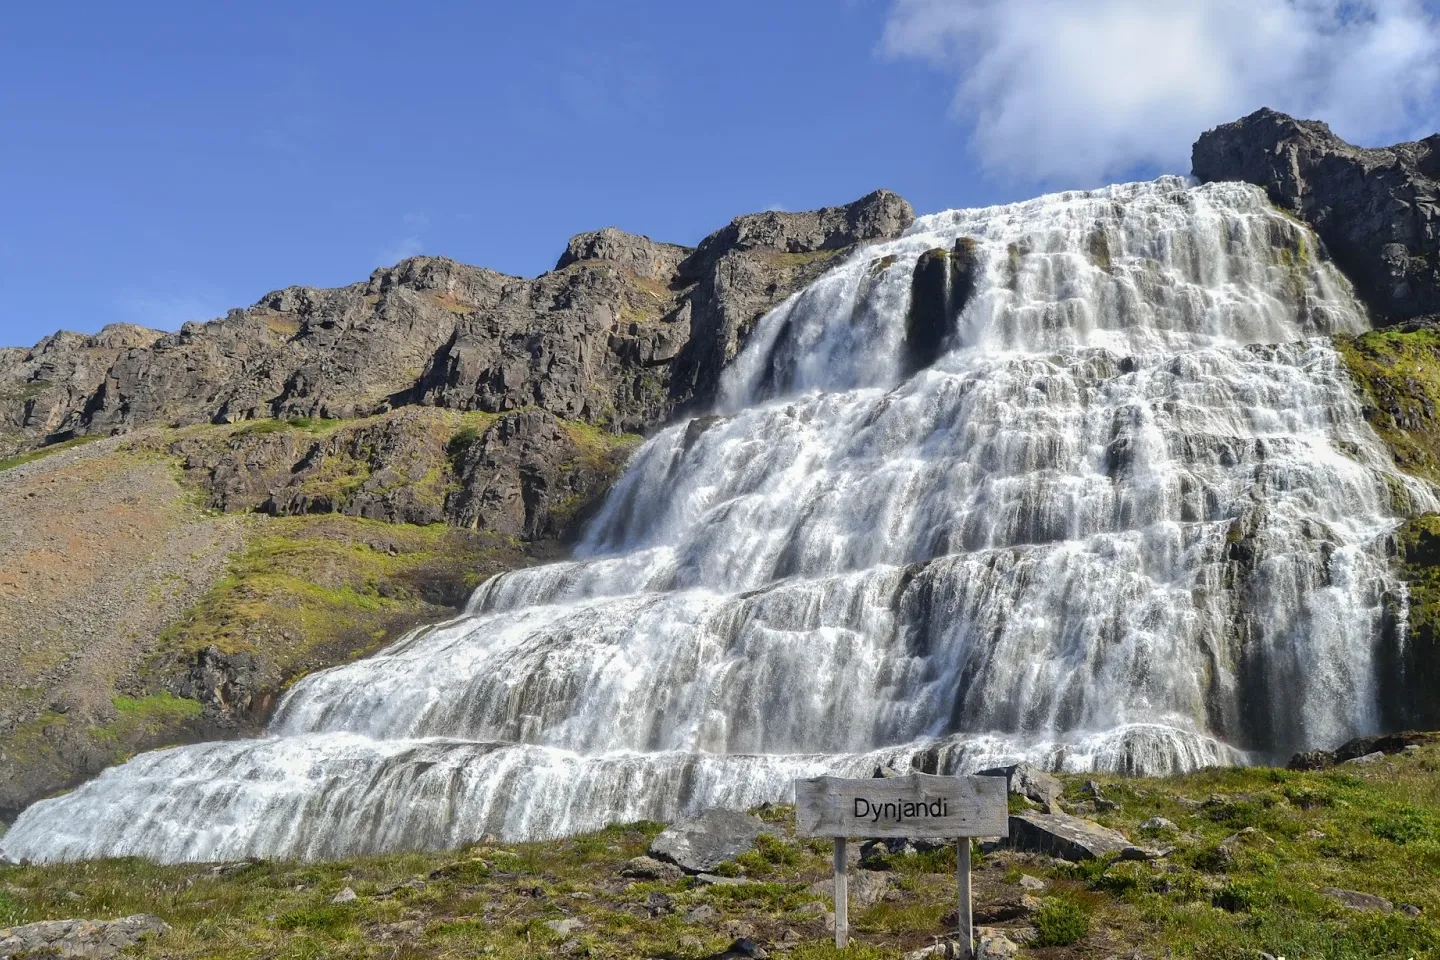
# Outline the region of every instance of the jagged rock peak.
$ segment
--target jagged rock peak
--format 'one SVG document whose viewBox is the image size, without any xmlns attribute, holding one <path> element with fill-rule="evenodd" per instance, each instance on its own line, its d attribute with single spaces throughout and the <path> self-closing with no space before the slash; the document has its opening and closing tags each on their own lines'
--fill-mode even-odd
<svg viewBox="0 0 1440 960">
<path fill-rule="evenodd" d="M 1193 174 L 1202 181 L 1237 180 L 1264 186 L 1274 204 L 1309 221 L 1380 322 L 1393 323 L 1440 312 L 1440 183 L 1440 133 L 1421 140 L 1380 148 L 1360 148 L 1341 139 L 1324 122 L 1300 120 L 1267 108 L 1202 134 L 1191 151 Z"/>
<path fill-rule="evenodd" d="M 707 236 L 680 267 L 682 276 L 700 275 L 729 251 L 765 248 L 797 253 L 840 248 L 865 241 L 894 238 L 914 223 L 915 213 L 910 203 L 891 191 L 880 189 L 846 205 L 802 212 L 770 211 L 737 217 L 725 227 Z"/>
<path fill-rule="evenodd" d="M 653 279 L 666 279 L 673 275 L 679 263 L 691 252 L 690 248 L 673 244 L 657 242 L 645 236 L 627 233 L 614 227 L 607 227 L 599 230 L 579 234 L 571 238 L 554 269 L 558 271 L 578 262 L 599 260 L 613 262 L 642 277 Z"/>
</svg>

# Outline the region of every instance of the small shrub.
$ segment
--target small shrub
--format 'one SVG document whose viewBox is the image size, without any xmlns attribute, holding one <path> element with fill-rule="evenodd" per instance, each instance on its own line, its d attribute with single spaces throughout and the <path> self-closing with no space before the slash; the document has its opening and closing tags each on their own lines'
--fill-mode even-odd
<svg viewBox="0 0 1440 960">
<path fill-rule="evenodd" d="M 1067 897 L 1051 897 L 1045 899 L 1033 918 L 1037 933 L 1035 943 L 1039 946 L 1067 946 L 1084 938 L 1090 932 L 1090 912 L 1085 906 Z"/>
<path fill-rule="evenodd" d="M 1375 818 L 1369 821 L 1370 830 L 1377 836 L 1398 845 L 1402 845 L 1435 836 L 1436 830 L 1426 817 L 1419 811 L 1407 808 L 1398 814 L 1387 817 Z"/>
<path fill-rule="evenodd" d="M 1260 898 L 1253 888 L 1245 884 L 1230 883 L 1215 892 L 1212 898 L 1212 903 L 1215 907 L 1233 913 L 1250 911 L 1260 903 Z"/>
</svg>

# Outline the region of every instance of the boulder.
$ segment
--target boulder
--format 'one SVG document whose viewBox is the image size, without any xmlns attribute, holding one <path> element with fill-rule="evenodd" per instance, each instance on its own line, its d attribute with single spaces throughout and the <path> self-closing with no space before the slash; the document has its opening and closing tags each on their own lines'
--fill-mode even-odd
<svg viewBox="0 0 1440 960">
<path fill-rule="evenodd" d="M 171 928 L 157 917 L 141 914 L 110 921 L 76 919 L 39 922 L 12 928 L 0 928 L 0 960 L 29 955 L 44 956 L 106 958 L 116 956 L 148 937 L 161 935 Z"/>
<path fill-rule="evenodd" d="M 731 810 L 713 809 L 688 820 L 671 825 L 652 842 L 649 852 L 653 858 L 675 864 L 688 873 L 696 874 L 713 872 L 721 863 L 729 861 L 752 848 L 757 837 L 763 833 L 779 835 L 780 831 L 751 815 Z"/>
<path fill-rule="evenodd" d="M 1009 793 L 1025 797 L 1041 805 L 1046 813 L 1058 814 L 1064 812 L 1058 803 L 1064 787 L 1055 777 L 1030 764 L 1022 762 L 1008 766 L 979 771 L 978 776 L 1002 776 L 1006 778 Z"/>
<path fill-rule="evenodd" d="M 1397 323 L 1440 311 L 1440 133 L 1419 141 L 1375 149 L 1355 147 L 1336 136 L 1325 123 L 1298 119 L 1264 108 L 1244 118 L 1203 133 L 1192 147 L 1193 174 L 1202 181 L 1233 180 L 1263 186 L 1274 204 L 1309 222 L 1381 323 Z"/>
<path fill-rule="evenodd" d="M 1395 909 L 1392 902 L 1378 896 L 1357 891 L 1326 887 L 1321 892 L 1326 896 L 1338 901 L 1347 908 L 1359 911 L 1372 911 L 1384 913 L 1390 913 Z"/>
<path fill-rule="evenodd" d="M 669 881 L 681 879 L 685 872 L 674 864 L 645 856 L 630 859 L 619 872 L 620 876 L 632 879 Z"/>
<path fill-rule="evenodd" d="M 1082 861 L 1120 853 L 1132 845 L 1122 834 L 1092 821 L 1063 814 L 1028 813 L 1011 816 L 1009 820 L 1010 831 L 1009 844 L 1017 849 L 1041 852 L 1070 861 Z"/>
</svg>

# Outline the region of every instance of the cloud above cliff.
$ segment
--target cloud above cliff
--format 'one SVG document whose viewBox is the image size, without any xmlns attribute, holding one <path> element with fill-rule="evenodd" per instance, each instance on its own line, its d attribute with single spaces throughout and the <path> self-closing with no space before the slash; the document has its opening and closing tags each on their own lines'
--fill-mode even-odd
<svg viewBox="0 0 1440 960">
<path fill-rule="evenodd" d="M 954 112 L 972 127 L 972 145 L 989 175 L 1079 186 L 1148 166 L 1188 173 L 1190 145 L 1199 132 L 1265 106 L 1329 122 L 1339 135 L 1365 144 L 1423 135 L 1440 126 L 1435 97 L 1440 87 L 1440 28 L 1434 6 L 1420 0 L 998 0 L 893 0 L 881 48 L 890 56 L 924 60 L 955 78 Z"/>
</svg>

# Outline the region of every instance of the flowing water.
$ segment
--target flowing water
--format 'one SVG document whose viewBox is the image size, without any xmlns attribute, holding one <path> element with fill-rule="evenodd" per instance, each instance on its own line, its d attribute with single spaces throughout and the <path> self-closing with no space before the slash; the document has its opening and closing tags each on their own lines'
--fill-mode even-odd
<svg viewBox="0 0 1440 960">
<path fill-rule="evenodd" d="M 1396 492 L 1433 508 L 1429 489 L 1399 474 L 1365 423 L 1326 334 L 1364 330 L 1365 316 L 1306 228 L 1274 211 L 1257 188 L 1167 179 L 921 218 L 903 238 L 861 251 L 765 318 L 726 375 L 718 416 L 668 428 L 641 447 L 570 562 L 501 575 L 479 588 L 463 617 L 417 631 L 371 659 L 306 677 L 282 701 L 267 738 L 145 753 L 65 796 L 33 805 L 0 841 L 0 853 L 43 860 L 133 854 L 168 860 L 270 856 L 341 857 L 359 852 L 457 845 L 489 831 L 509 840 L 552 837 L 614 822 L 786 799 L 793 778 L 831 771 L 865 776 L 879 763 L 956 773 L 1024 758 L 1057 769 L 1165 773 L 1330 745 L 1378 725 L 1376 658 L 1385 592 L 1401 592 L 1383 554 Z M 947 348 L 930 368 L 903 376 L 912 273 L 922 253 L 973 237 L 979 277 Z"/>
</svg>

